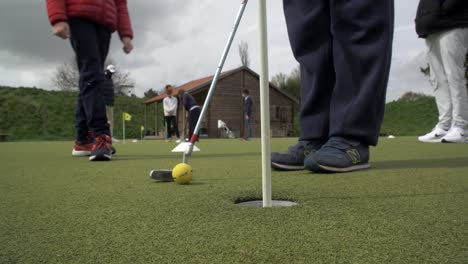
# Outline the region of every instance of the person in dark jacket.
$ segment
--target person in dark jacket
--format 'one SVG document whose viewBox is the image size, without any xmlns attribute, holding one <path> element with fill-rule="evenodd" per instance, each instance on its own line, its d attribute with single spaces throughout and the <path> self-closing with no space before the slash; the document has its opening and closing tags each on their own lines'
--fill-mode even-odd
<svg viewBox="0 0 468 264">
<path fill-rule="evenodd" d="M 434 93 L 439 113 L 439 119 L 437 124 L 433 130 L 427 134 L 418 138 L 422 142 L 427 142 L 436 143 L 440 142 L 463 143 L 468 142 L 468 92 L 466 88 L 465 69 L 465 57 L 468 51 L 468 0 L 420 0 L 416 20 L 416 32 L 421 38 L 425 38 L 428 49 L 427 58 L 430 66 L 431 78 L 431 82 L 434 87 Z"/>
<path fill-rule="evenodd" d="M 301 134 L 298 143 L 283 153 L 272 153 L 272 167 L 276 169 L 289 170 L 301 170 L 306 168 L 314 172 L 346 172 L 369 168 L 369 146 L 377 145 L 384 112 L 386 92 L 391 64 L 394 23 L 394 0 L 349 0 L 345 1 L 325 0 L 283 0 L 287 26 L 292 50 L 301 67 L 301 101 L 300 120 Z"/>
<path fill-rule="evenodd" d="M 244 139 L 249 141 L 252 136 L 252 126 L 251 128 L 252 115 L 253 101 L 250 95 L 250 91 L 248 89 L 244 89 L 242 92 L 243 102 L 243 111 L 245 123 L 245 128 Z"/>
<path fill-rule="evenodd" d="M 94 161 L 105 160 L 111 160 L 112 154 L 110 131 L 107 117 L 103 91 L 107 82 L 104 73 L 104 64 L 108 53 L 112 32 L 118 31 L 125 53 L 130 53 L 133 48 L 132 40 L 133 34 L 126 0 L 46 0 L 49 21 L 52 26 L 53 34 L 64 39 L 70 38 L 72 47 L 75 53 L 79 72 L 79 91 L 76 114 L 76 126 L 77 134 L 72 156 L 90 156 L 90 160 Z M 89 129 L 95 134 L 95 139 L 88 139 Z"/>
<path fill-rule="evenodd" d="M 177 92 L 180 99 L 179 99 L 182 103 L 182 105 L 188 114 L 189 116 L 189 123 L 188 121 L 189 127 L 189 140 L 192 138 L 196 125 L 199 119 L 201 113 L 201 109 L 192 95 L 188 93 L 183 90 L 179 89 Z M 185 135 L 185 130 L 184 133 Z"/>
</svg>

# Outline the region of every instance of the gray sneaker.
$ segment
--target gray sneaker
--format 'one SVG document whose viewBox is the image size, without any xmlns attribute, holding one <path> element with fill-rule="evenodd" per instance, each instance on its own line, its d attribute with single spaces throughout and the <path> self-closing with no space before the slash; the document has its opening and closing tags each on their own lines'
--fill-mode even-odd
<svg viewBox="0 0 468 264">
<path fill-rule="evenodd" d="M 369 151 L 369 146 L 361 143 L 357 141 L 349 140 L 339 137 L 333 137 L 318 151 L 307 156 L 304 162 L 306 168 L 314 172 L 348 172 L 370 168 L 369 159 L 370 154 Z"/>
<path fill-rule="evenodd" d="M 322 143 L 315 141 L 299 141 L 297 144 L 288 148 L 288 152 L 273 152 L 271 155 L 271 165 L 273 169 L 286 171 L 303 170 L 305 169 L 304 162 L 305 157 L 321 148 Z"/>
</svg>

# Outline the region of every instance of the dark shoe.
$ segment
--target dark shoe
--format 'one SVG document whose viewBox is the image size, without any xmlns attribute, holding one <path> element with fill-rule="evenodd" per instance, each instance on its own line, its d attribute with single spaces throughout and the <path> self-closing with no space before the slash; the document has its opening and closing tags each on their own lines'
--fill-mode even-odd
<svg viewBox="0 0 468 264">
<path fill-rule="evenodd" d="M 115 155 L 116 154 L 116 150 L 111 144 L 111 151 L 112 155 Z"/>
<path fill-rule="evenodd" d="M 307 156 L 304 162 L 306 168 L 314 172 L 348 172 L 370 168 L 369 159 L 369 146 L 362 144 L 357 141 L 349 140 L 339 137 L 333 137 L 317 152 Z"/>
<path fill-rule="evenodd" d="M 311 142 L 303 141 L 299 141 L 297 144 L 288 148 L 288 152 L 273 152 L 271 155 L 271 165 L 273 169 L 280 170 L 291 171 L 298 170 L 302 170 L 305 168 L 304 164 L 304 160 L 306 156 L 318 150 L 322 145 L 322 143 L 315 141 L 309 141 Z"/>
<path fill-rule="evenodd" d="M 94 161 L 110 161 L 112 158 L 112 139 L 108 136 L 104 134 L 100 134 L 102 135 L 97 136 L 89 160 Z"/>
</svg>

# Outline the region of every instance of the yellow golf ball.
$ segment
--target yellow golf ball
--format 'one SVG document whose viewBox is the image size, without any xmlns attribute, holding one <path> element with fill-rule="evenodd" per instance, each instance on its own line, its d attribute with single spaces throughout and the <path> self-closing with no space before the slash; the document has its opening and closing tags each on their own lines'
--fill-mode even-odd
<svg viewBox="0 0 468 264">
<path fill-rule="evenodd" d="M 184 163 L 180 163 L 173 168 L 172 173 L 172 177 L 176 183 L 181 184 L 187 184 L 191 182 L 193 174 L 192 167 L 189 165 Z"/>
</svg>

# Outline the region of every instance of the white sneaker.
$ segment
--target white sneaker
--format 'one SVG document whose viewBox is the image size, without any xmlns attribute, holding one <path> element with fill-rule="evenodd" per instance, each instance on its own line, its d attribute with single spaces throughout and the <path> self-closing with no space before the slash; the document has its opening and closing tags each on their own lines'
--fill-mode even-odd
<svg viewBox="0 0 468 264">
<path fill-rule="evenodd" d="M 176 142 L 177 143 L 181 143 L 182 142 L 179 138 Z"/>
<path fill-rule="evenodd" d="M 438 127 L 436 127 L 429 133 L 423 136 L 418 137 L 418 139 L 420 142 L 429 143 L 438 143 L 442 142 L 442 138 L 447 135 L 448 131 L 440 128 Z"/>
<path fill-rule="evenodd" d="M 462 128 L 458 127 L 452 127 L 449 132 L 442 138 L 442 142 L 445 143 L 468 143 L 468 134 L 466 130 Z"/>
</svg>

